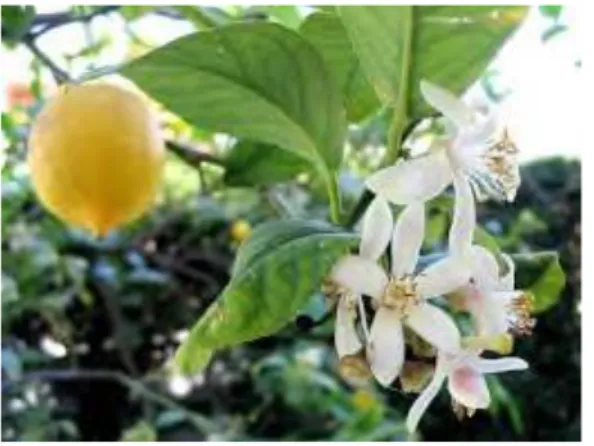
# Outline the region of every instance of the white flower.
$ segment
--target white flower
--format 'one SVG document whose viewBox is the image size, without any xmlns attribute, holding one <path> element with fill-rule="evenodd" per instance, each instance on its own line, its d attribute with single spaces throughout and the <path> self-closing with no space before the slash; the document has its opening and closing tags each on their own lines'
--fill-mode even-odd
<svg viewBox="0 0 594 446">
<path fill-rule="evenodd" d="M 410 408 L 406 422 L 408 430 L 413 433 L 416 429 L 419 421 L 443 385 L 444 381 L 448 380 L 448 390 L 453 400 L 455 410 L 462 410 L 470 416 L 478 409 L 486 409 L 490 403 L 490 395 L 484 375 L 516 370 L 524 370 L 528 368 L 528 364 L 522 359 L 515 357 L 492 359 L 487 359 L 480 357 L 480 351 L 468 350 L 461 350 L 455 354 L 439 352 L 435 372 L 431 381 L 419 396 Z"/>
<path fill-rule="evenodd" d="M 363 219 L 359 256 L 364 261 L 376 263 L 388 246 L 393 228 L 393 221 L 391 209 L 386 201 L 378 196 L 369 206 Z M 366 318 L 361 295 L 355 291 L 343 288 L 338 301 L 335 325 L 335 345 L 339 358 L 359 352 L 363 347 L 356 330 L 357 308 L 360 308 L 360 317 L 362 325 L 367 332 Z"/>
<path fill-rule="evenodd" d="M 515 267 L 511 258 L 507 254 L 502 256 L 506 263 L 507 269 L 505 275 L 500 275 L 500 268 L 496 259 L 486 248 L 472 244 L 475 222 L 475 206 L 469 184 L 457 173 L 454 178 L 454 186 L 456 193 L 454 216 L 450 233 L 449 245 L 451 253 L 463 259 L 469 271 L 471 281 L 460 290 L 463 297 L 463 307 L 471 313 L 477 326 L 477 332 L 478 336 L 495 335 L 511 332 L 518 334 L 529 334 L 534 325 L 534 320 L 530 315 L 533 308 L 533 300 L 532 295 L 521 290 L 515 290 L 514 278 Z"/>
<path fill-rule="evenodd" d="M 431 265 L 418 275 L 415 271 L 424 234 L 425 220 L 424 206 L 420 204 L 411 204 L 403 210 L 393 230 L 391 249 L 391 274 L 387 275 L 377 263 L 364 256 L 347 256 L 339 261 L 331 273 L 334 281 L 357 295 L 367 295 L 372 297 L 377 310 L 369 334 L 367 353 L 370 367 L 377 380 L 384 386 L 389 386 L 398 375 L 404 362 L 405 347 L 402 323 L 406 324 L 428 342 L 444 351 L 454 351 L 459 348 L 460 336 L 457 327 L 447 314 L 435 306 L 428 303 L 427 299 L 450 292 L 460 287 L 468 281 L 467 269 L 462 267 L 456 257 L 449 257 Z M 376 254 L 380 248 L 385 248 L 385 228 L 378 223 L 376 227 L 382 227 L 382 231 L 376 231 L 370 235 L 379 239 L 376 243 L 368 242 L 370 246 L 376 247 Z"/>
<path fill-rule="evenodd" d="M 521 290 L 514 290 L 514 265 L 512 260 L 508 255 L 503 255 L 507 265 L 507 272 L 500 276 L 498 263 L 492 254 L 486 249 L 480 246 L 471 246 L 471 253 L 471 282 L 463 288 L 463 305 L 471 314 L 475 321 L 478 335 L 495 335 L 509 332 L 519 335 L 530 334 L 536 322 L 531 316 L 534 304 L 532 294 Z"/>
<path fill-rule="evenodd" d="M 473 110 L 445 89 L 426 81 L 421 81 L 421 92 L 428 103 L 443 114 L 450 129 L 448 138 L 437 140 L 427 155 L 400 161 L 393 166 L 381 170 L 367 179 L 367 187 L 377 194 L 394 203 L 405 205 L 431 199 L 443 191 L 452 181 L 453 172 L 460 168 L 471 182 L 478 197 L 482 199 L 488 195 L 494 198 L 513 201 L 520 183 L 520 177 L 517 159 L 518 149 L 510 139 L 507 129 L 499 125 L 497 117 L 492 113 L 485 116 Z"/>
</svg>

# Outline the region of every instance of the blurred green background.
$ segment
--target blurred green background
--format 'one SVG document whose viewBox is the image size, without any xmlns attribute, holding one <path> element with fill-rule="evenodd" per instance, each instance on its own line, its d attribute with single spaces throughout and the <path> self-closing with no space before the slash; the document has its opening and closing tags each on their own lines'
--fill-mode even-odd
<svg viewBox="0 0 594 446">
<path fill-rule="evenodd" d="M 162 112 L 168 138 L 182 143 L 168 155 L 165 182 L 157 206 L 137 222 L 100 240 L 64 225 L 41 208 L 32 191 L 24 161 L 29 125 L 54 86 L 50 72 L 27 40 L 29 30 L 54 24 L 43 33 L 62 32 L 66 28 L 80 37 L 72 47 L 48 44 L 61 68 L 72 74 L 103 67 L 119 58 L 130 59 L 163 42 L 144 36 L 136 24 L 149 17 L 165 24 L 199 29 L 205 20 L 221 20 L 229 16 L 252 20 L 275 20 L 292 27 L 302 19 L 303 9 L 292 7 L 238 7 L 222 9 L 190 7 L 82 7 L 46 12 L 2 7 L 3 52 L 14 65 L 14 72 L 26 71 L 26 76 L 10 76 L 3 86 L 6 103 L 2 113 L 2 440 L 348 440 L 579 440 L 581 433 L 581 343 L 580 339 L 581 169 L 579 160 L 560 156 L 528 161 L 522 167 L 523 183 L 515 203 L 480 205 L 479 219 L 507 253 L 558 250 L 568 282 L 559 301 L 541 314 L 533 336 L 518 340 L 516 353 L 530 362 L 531 371 L 489 380 L 494 401 L 491 408 L 461 423 L 455 419 L 444 391 L 430 408 L 416 436 L 408 436 L 402 422 L 415 396 L 381 389 L 374 384 L 356 388 L 340 379 L 332 340 L 333 320 L 311 326 L 327 312 L 321 296 L 315 296 L 302 315 L 278 334 L 217 354 L 204 373 L 189 379 L 168 375 L 162 367 L 193 324 L 226 284 L 236 249 L 253 225 L 278 217 L 324 218 L 327 207 L 322 189 L 315 179 L 303 177 L 272 186 L 230 187 L 216 165 L 192 157 L 185 146 L 197 147 L 214 156 L 224 156 L 230 151 L 230 139 L 189 127 L 175 116 Z M 376 168 L 376 154 L 385 143 L 386 117 L 380 114 L 350 129 L 348 153 L 341 182 L 346 207 L 353 204 L 362 188 L 361 179 Z M 532 12 L 539 22 L 539 44 L 547 45 L 567 32 L 560 7 L 543 7 Z M 449 224 L 447 215 L 436 208 L 432 211 L 426 249 L 441 248 Z M 500 100 L 506 87 L 490 69 L 476 86 L 489 101 Z M 96 21 L 115 20 L 126 32 L 120 35 Z M 559 156 L 573 149 L 558 146 Z"/>
</svg>

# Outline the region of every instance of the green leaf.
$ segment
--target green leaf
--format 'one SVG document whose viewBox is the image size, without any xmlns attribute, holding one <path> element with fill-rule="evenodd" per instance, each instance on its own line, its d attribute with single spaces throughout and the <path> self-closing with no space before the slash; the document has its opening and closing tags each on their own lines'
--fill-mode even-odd
<svg viewBox="0 0 594 446">
<path fill-rule="evenodd" d="M 1 29 L 2 41 L 9 44 L 18 42 L 28 30 L 32 23 L 36 14 L 35 6 L 22 6 L 6 5 L 1 7 L 1 18 L 2 25 Z"/>
<path fill-rule="evenodd" d="M 313 7 L 321 11 L 331 13 L 335 13 L 336 11 L 336 6 L 332 5 L 315 5 Z"/>
<path fill-rule="evenodd" d="M 171 428 L 182 423 L 186 421 L 187 417 L 186 413 L 180 410 L 172 409 L 161 412 L 156 418 L 155 421 L 155 426 L 160 429 L 166 429 Z"/>
<path fill-rule="evenodd" d="M 517 435 L 521 435 L 525 432 L 525 428 L 521 408 L 517 400 L 512 393 L 510 393 L 496 376 L 491 375 L 487 377 L 487 381 L 492 397 L 492 403 L 489 409 L 493 416 L 501 419 L 503 412 L 507 412 L 513 428 Z"/>
<path fill-rule="evenodd" d="M 516 254 L 511 256 L 515 263 L 516 267 L 516 288 L 523 289 L 529 291 L 534 295 L 535 301 L 534 313 L 540 313 L 554 306 L 560 297 L 565 285 L 566 278 L 563 270 L 559 262 L 558 253 L 546 251 L 533 254 Z"/>
<path fill-rule="evenodd" d="M 349 233 L 340 232 L 336 228 L 321 223 L 298 220 L 287 220 L 267 223 L 258 227 L 240 249 L 233 268 L 231 281 L 194 327 L 176 355 L 176 362 L 183 373 L 194 373 L 196 364 L 203 365 L 203 361 L 194 359 L 194 354 L 203 355 L 207 352 L 249 341 L 276 332 L 295 317 L 311 296 L 317 290 L 335 262 L 358 244 L 358 237 Z"/>
<path fill-rule="evenodd" d="M 499 267 L 500 275 L 505 275 L 508 271 L 508 265 L 504 257 L 503 258 L 503 253 L 498 242 L 496 238 L 487 231 L 481 226 L 477 224 L 475 228 L 473 242 L 475 244 L 483 247 L 490 251 L 494 257 Z"/>
<path fill-rule="evenodd" d="M 470 84 L 476 80 L 507 38 L 522 21 L 527 8 L 517 6 L 341 6 L 337 9 L 369 80 L 371 81 L 383 103 L 388 105 L 397 103 L 401 92 L 406 95 L 406 115 L 412 119 L 428 115 L 430 111 L 420 96 L 419 81 L 425 78 L 458 94 L 463 92 Z"/>
<path fill-rule="evenodd" d="M 324 59 L 328 68 L 342 91 L 343 101 L 346 109 L 348 120 L 352 122 L 358 122 L 378 109 L 381 105 L 371 85 L 367 80 L 357 57 L 354 51 L 341 21 L 335 14 L 323 12 L 317 12 L 308 16 L 301 26 L 299 32 L 316 47 Z"/>
<path fill-rule="evenodd" d="M 412 17 L 411 10 L 413 6 L 336 6 L 337 11 L 343 23 L 354 50 L 358 56 L 364 71 L 367 77 L 374 87 L 379 98 L 384 104 L 393 104 L 399 95 L 399 88 L 402 78 L 402 73 L 404 69 L 406 48 Z"/>
<path fill-rule="evenodd" d="M 175 365 L 179 368 L 179 372 L 187 375 L 191 375 L 204 369 L 210 361 L 214 353 L 214 349 L 207 348 L 192 340 L 191 335 L 190 338 L 179 346 L 176 352 L 174 361 Z M 206 316 L 207 312 L 203 317 L 204 318 Z"/>
<path fill-rule="evenodd" d="M 129 442 L 152 442 L 157 441 L 157 434 L 154 427 L 145 420 L 141 420 L 123 432 L 120 441 Z"/>
<path fill-rule="evenodd" d="M 223 11 L 217 8 L 206 7 L 190 5 L 176 5 L 171 7 L 192 23 L 199 29 L 206 29 L 227 24 L 231 22 L 232 18 Z"/>
<path fill-rule="evenodd" d="M 302 21 L 302 17 L 297 6 L 291 5 L 259 5 L 252 8 L 257 11 L 263 11 L 285 26 L 293 29 L 297 29 Z"/>
<path fill-rule="evenodd" d="M 337 167 L 341 162 L 343 141 L 346 125 L 340 94 L 320 55 L 308 42 L 296 33 L 277 24 L 265 23 L 242 23 L 193 34 L 179 39 L 154 51 L 124 67 L 122 73 L 133 80 L 150 95 L 191 124 L 212 131 L 225 132 L 235 136 L 275 145 L 310 161 L 324 173 Z"/>
<path fill-rule="evenodd" d="M 142 17 L 153 12 L 156 6 L 150 5 L 124 5 L 119 10 L 120 14 L 128 21 L 132 21 Z"/>
<path fill-rule="evenodd" d="M 500 49 L 505 41 L 522 22 L 529 8 L 522 6 L 415 6 L 415 22 L 413 39 L 412 66 L 410 80 L 409 113 L 412 118 L 420 117 L 428 114 L 431 110 L 421 97 L 419 85 L 419 81 L 424 78 L 459 94 L 463 93 L 473 82 L 477 80 Z"/>
<path fill-rule="evenodd" d="M 224 179 L 229 186 L 242 186 L 267 185 L 290 180 L 300 173 L 311 169 L 307 161 L 291 152 L 283 150 L 271 145 L 248 141 L 241 141 L 235 145 L 225 162 L 226 169 Z"/>
<path fill-rule="evenodd" d="M 551 19 L 556 20 L 557 20 L 562 12 L 564 6 L 560 5 L 540 5 L 539 8 L 540 13 L 544 16 Z"/>
</svg>

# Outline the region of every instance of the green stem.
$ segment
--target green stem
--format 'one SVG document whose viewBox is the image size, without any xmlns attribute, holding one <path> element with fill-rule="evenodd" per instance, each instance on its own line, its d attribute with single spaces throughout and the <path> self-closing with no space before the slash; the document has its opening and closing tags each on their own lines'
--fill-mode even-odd
<svg viewBox="0 0 594 446">
<path fill-rule="evenodd" d="M 406 28 L 402 31 L 405 33 L 402 50 L 403 52 L 400 77 L 397 100 L 388 136 L 388 148 L 384 162 L 382 163 L 384 166 L 394 164 L 399 156 L 402 143 L 402 136 L 409 119 L 407 110 L 408 102 L 409 76 L 413 35 L 413 7 L 409 6 L 407 10 L 409 17 L 404 22 Z"/>
<path fill-rule="evenodd" d="M 337 179 L 335 174 L 331 172 L 327 171 L 325 174 L 328 194 L 330 205 L 330 217 L 332 222 L 338 225 L 341 224 L 340 201 L 340 197 Z"/>
<path fill-rule="evenodd" d="M 402 143 L 402 137 L 405 127 L 406 127 L 407 117 L 405 113 L 399 113 L 396 108 L 389 130 L 388 139 L 388 149 L 382 167 L 388 166 L 394 164 L 400 156 Z"/>
<path fill-rule="evenodd" d="M 352 229 L 356 225 L 375 196 L 369 189 L 365 189 L 359 198 L 357 202 L 353 208 L 350 214 L 346 223 L 347 228 Z"/>
<path fill-rule="evenodd" d="M 410 69 L 413 34 L 413 7 L 409 6 L 407 12 L 409 16 L 405 22 L 406 26 L 404 30 L 405 34 L 405 38 L 403 44 L 403 54 L 397 100 L 388 134 L 388 149 L 380 167 L 385 167 L 394 164 L 400 156 L 403 142 L 414 128 L 418 121 L 410 121 L 407 110 L 408 102 L 409 74 Z M 347 227 L 351 228 L 355 226 L 375 196 L 369 190 L 365 190 L 354 207 L 350 215 L 347 223 Z"/>
</svg>

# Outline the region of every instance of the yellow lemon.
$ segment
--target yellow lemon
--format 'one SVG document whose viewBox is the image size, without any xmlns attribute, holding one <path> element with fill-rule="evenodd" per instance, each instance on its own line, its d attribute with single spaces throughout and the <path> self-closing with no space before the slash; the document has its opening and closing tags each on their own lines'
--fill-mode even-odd
<svg viewBox="0 0 594 446">
<path fill-rule="evenodd" d="M 232 225 L 231 230 L 231 235 L 234 240 L 239 243 L 243 242 L 251 233 L 251 226 L 249 222 L 245 220 L 240 219 L 235 221 Z"/>
<path fill-rule="evenodd" d="M 142 97 L 129 89 L 105 83 L 88 84 L 63 86 L 46 104 L 37 117 L 31 131 L 29 142 L 28 162 L 34 187 L 41 202 L 55 215 L 73 225 L 85 228 L 97 236 L 105 235 L 112 229 L 140 216 L 153 202 L 162 176 L 165 153 L 164 143 L 157 118 Z"/>
</svg>

